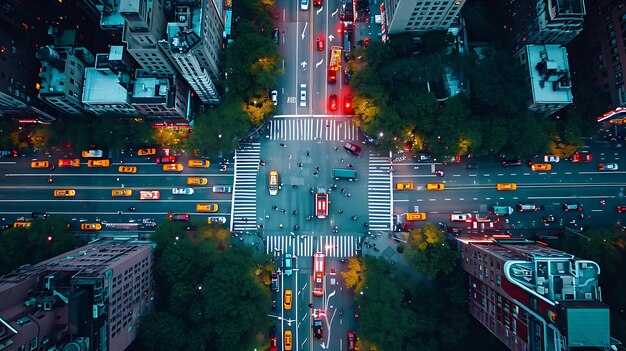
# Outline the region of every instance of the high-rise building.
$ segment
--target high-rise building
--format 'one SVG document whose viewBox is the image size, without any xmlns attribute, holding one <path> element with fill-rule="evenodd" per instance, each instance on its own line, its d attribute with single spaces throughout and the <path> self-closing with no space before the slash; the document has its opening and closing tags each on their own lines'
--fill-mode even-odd
<svg viewBox="0 0 626 351">
<path fill-rule="evenodd" d="M 539 113 L 547 117 L 573 102 L 572 87 L 567 52 L 566 48 L 560 45 L 526 45 L 515 56 L 519 63 L 525 66 L 528 72 L 528 84 L 531 91 L 532 101 L 529 106 L 529 110 Z"/>
<path fill-rule="evenodd" d="M 382 13 L 384 24 L 383 35 L 395 34 L 405 32 L 423 33 L 436 30 L 447 30 L 453 23 L 455 19 L 465 2 L 465 0 L 442 0 L 438 1 L 410 0 L 384 0 L 384 13 Z"/>
<path fill-rule="evenodd" d="M 579 38 L 568 47 L 572 55 L 572 66 L 575 67 L 576 74 L 582 81 L 591 83 L 592 87 L 606 94 L 611 103 L 613 108 L 626 106 L 626 90 L 624 86 L 624 76 L 626 72 L 626 3 L 622 0 L 599 0 L 594 2 L 585 20 L 584 29 Z M 607 111 L 612 107 L 607 106 Z"/>
<path fill-rule="evenodd" d="M 93 19 L 99 21 L 100 27 L 104 30 L 117 32 L 123 30 L 124 19 L 120 13 L 120 0 L 78 0 L 77 5 L 83 9 L 87 15 L 88 15 Z"/>
<path fill-rule="evenodd" d="M 510 0 L 511 11 L 513 19 L 514 47 L 514 52 L 519 51 L 523 46 L 531 44 L 557 44 L 566 45 L 582 31 L 584 17 L 586 13 L 584 0 Z"/>
<path fill-rule="evenodd" d="M 469 312 L 510 349 L 516 351 L 539 350 L 554 350 L 609 349 L 611 342 L 609 324 L 609 307 L 603 303 L 598 278 L 600 267 L 595 262 L 578 258 L 570 254 L 524 239 L 498 239 L 476 240 L 465 238 L 458 238 L 461 266 L 469 275 Z"/>
<path fill-rule="evenodd" d="M 224 24 L 221 12 L 221 5 L 212 0 L 178 0 L 175 12 L 175 22 L 168 23 L 167 30 L 168 38 L 159 42 L 159 43 L 175 65 L 180 73 L 204 104 L 216 104 L 220 102 L 220 96 L 215 83 L 221 82 L 221 58 L 223 43 Z"/>
<path fill-rule="evenodd" d="M 120 6 L 120 13 L 125 19 L 125 23 L 122 40 L 126 45 L 126 49 L 139 65 L 147 72 L 159 77 L 171 77 L 176 71 L 157 42 L 167 37 L 166 28 L 167 22 L 164 10 L 163 0 L 122 0 Z"/>
<path fill-rule="evenodd" d="M 153 305 L 154 287 L 152 274 L 153 246 L 152 242 L 105 240 L 84 246 L 37 264 L 24 266 L 7 275 L 0 277 L 0 345 L 4 351 L 41 350 L 73 350 L 90 351 L 125 350 L 135 339 L 140 319 Z"/>
</svg>

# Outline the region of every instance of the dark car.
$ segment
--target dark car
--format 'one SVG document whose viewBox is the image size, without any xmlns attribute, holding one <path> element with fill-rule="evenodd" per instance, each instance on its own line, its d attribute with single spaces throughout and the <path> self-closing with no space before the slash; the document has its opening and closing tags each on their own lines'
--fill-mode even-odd
<svg viewBox="0 0 626 351">
<path fill-rule="evenodd" d="M 414 157 L 414 159 L 418 162 L 432 162 L 432 155 L 429 153 L 417 153 Z"/>
<path fill-rule="evenodd" d="M 468 163 L 465 168 L 468 170 L 477 170 L 478 168 L 478 164 L 476 163 Z"/>
<path fill-rule="evenodd" d="M 321 319 L 314 319 L 313 330 L 315 338 L 315 339 L 320 340 L 323 336 L 322 326 L 322 322 Z"/>
<path fill-rule="evenodd" d="M 17 151 L 15 150 L 0 150 L 0 158 L 15 157 L 19 156 L 18 155 Z"/>
<path fill-rule="evenodd" d="M 273 33 L 273 39 L 278 45 L 279 41 L 279 32 L 278 28 L 274 28 Z"/>
<path fill-rule="evenodd" d="M 168 216 L 170 220 L 175 221 L 187 221 L 189 220 L 189 216 L 188 214 L 178 213 L 169 213 Z"/>
<path fill-rule="evenodd" d="M 544 223 L 548 223 L 555 222 L 555 217 L 553 215 L 549 215 L 547 216 L 543 216 L 542 221 Z"/>
<path fill-rule="evenodd" d="M 515 160 L 505 160 L 501 162 L 502 167 L 512 167 L 521 166 L 522 164 L 522 163 L 521 159 L 517 159 Z"/>
<path fill-rule="evenodd" d="M 563 203 L 563 210 L 566 212 L 576 210 L 581 211 L 583 208 L 582 204 L 576 203 L 569 204 L 565 203 L 564 205 Z"/>
<path fill-rule="evenodd" d="M 626 212 L 626 206 L 617 206 L 617 213 L 621 214 L 622 213 Z"/>
</svg>

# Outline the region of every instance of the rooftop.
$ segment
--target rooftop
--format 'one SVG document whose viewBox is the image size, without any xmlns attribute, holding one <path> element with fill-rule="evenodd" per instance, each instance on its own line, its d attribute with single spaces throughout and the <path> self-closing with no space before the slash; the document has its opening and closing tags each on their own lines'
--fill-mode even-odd
<svg viewBox="0 0 626 351">
<path fill-rule="evenodd" d="M 526 54 L 533 100 L 536 103 L 561 103 L 563 104 L 572 103 L 573 99 L 571 87 L 568 58 L 566 48 L 559 45 L 554 45 L 528 45 L 523 48 Z"/>
<path fill-rule="evenodd" d="M 85 68 L 85 80 L 83 98 L 83 102 L 87 104 L 124 104 L 129 103 L 128 90 L 119 84 L 118 76 L 108 71 L 108 74 L 93 67 Z"/>
</svg>

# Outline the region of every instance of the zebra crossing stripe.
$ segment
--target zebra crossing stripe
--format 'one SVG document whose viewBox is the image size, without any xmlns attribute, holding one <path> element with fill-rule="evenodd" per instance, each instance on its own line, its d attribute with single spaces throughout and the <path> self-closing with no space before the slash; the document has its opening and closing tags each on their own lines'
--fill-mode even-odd
<svg viewBox="0 0 626 351">
<path fill-rule="evenodd" d="M 392 173 L 388 172 L 389 166 L 388 158 L 370 153 L 369 155 L 368 178 L 368 213 L 369 217 L 368 221 L 371 229 L 391 230 L 392 220 L 392 201 L 393 197 L 392 188 Z"/>
<path fill-rule="evenodd" d="M 275 140 L 360 140 L 359 128 L 348 118 L 300 118 L 296 119 L 286 118 L 274 118 L 268 122 L 268 127 L 269 139 Z"/>
<path fill-rule="evenodd" d="M 277 256 L 287 253 L 297 257 L 313 257 L 314 252 L 322 252 L 329 257 L 338 257 L 342 258 L 355 256 L 359 250 L 360 238 L 353 236 L 324 236 L 314 237 L 309 235 L 303 238 L 300 236 L 293 237 L 288 235 L 275 235 L 266 237 L 265 249 L 267 254 L 271 254 Z"/>
<path fill-rule="evenodd" d="M 253 230 L 257 229 L 256 214 L 256 178 L 260 165 L 260 143 L 244 143 L 235 151 L 234 178 L 230 230 L 234 231 Z"/>
</svg>

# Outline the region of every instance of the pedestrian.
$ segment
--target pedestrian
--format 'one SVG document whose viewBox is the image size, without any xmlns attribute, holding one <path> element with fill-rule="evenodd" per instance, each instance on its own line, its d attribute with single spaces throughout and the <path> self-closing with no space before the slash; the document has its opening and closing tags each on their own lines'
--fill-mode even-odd
<svg viewBox="0 0 626 351">
<path fill-rule="evenodd" d="M 266 215 L 266 219 L 269 219 L 270 217 L 270 215 Z"/>
<path fill-rule="evenodd" d="M 344 160 L 343 158 L 339 160 L 341 161 L 339 162 L 342 162 L 343 164 Z"/>
<path fill-rule="evenodd" d="M 297 215 L 297 210 L 294 210 L 293 213 L 293 215 Z"/>
<path fill-rule="evenodd" d="M 305 155 L 308 156 L 310 156 L 310 152 L 307 150 Z"/>
<path fill-rule="evenodd" d="M 339 147 L 335 147 L 335 151 L 338 151 L 339 149 Z"/>
<path fill-rule="evenodd" d="M 289 160 L 293 159 L 292 158 L 292 155 L 289 155 Z"/>
<path fill-rule="evenodd" d="M 285 147 L 287 146 L 283 143 L 281 143 L 280 145 L 281 147 Z"/>
<path fill-rule="evenodd" d="M 279 226 L 281 229 L 285 226 L 281 223 Z"/>
<path fill-rule="evenodd" d="M 343 189 L 342 187 L 340 190 L 341 193 L 344 193 L 345 191 L 344 187 Z"/>
<path fill-rule="evenodd" d="M 364 227 L 368 227 L 368 223 L 364 223 Z"/>
<path fill-rule="evenodd" d="M 338 212 L 338 213 L 342 213 L 343 211 L 343 209 L 339 209 Z"/>
</svg>

